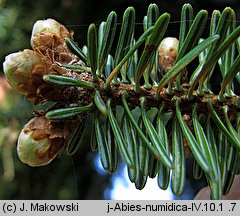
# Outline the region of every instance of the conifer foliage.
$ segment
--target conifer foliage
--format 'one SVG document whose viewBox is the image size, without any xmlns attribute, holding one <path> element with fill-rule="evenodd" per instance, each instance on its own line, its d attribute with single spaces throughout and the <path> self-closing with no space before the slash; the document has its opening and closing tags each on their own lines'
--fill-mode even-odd
<svg viewBox="0 0 240 216">
<path fill-rule="evenodd" d="M 239 174 L 240 128 L 239 101 L 238 90 L 240 79 L 240 28 L 237 24 L 234 9 L 226 8 L 222 11 L 214 10 L 210 17 L 206 9 L 195 13 L 190 3 L 182 6 L 180 29 L 178 39 L 166 36 L 166 32 L 169 27 L 170 13 L 160 13 L 157 4 L 150 4 L 143 20 L 143 33 L 139 38 L 135 37 L 135 8 L 129 7 L 124 12 L 119 33 L 117 35 L 117 14 L 113 11 L 98 27 L 94 24 L 89 25 L 87 37 L 87 45 L 81 48 L 74 40 L 73 35 L 66 27 L 52 19 L 37 21 L 33 28 L 31 40 L 32 51 L 27 49 L 7 56 L 4 63 L 4 71 L 7 79 L 11 86 L 36 104 L 52 101 L 54 105 L 43 111 L 35 111 L 35 116 L 24 127 L 19 136 L 17 150 L 20 159 L 31 166 L 39 166 L 46 165 L 61 152 L 71 155 L 77 152 L 84 140 L 84 133 L 87 129 L 91 136 L 91 147 L 93 151 L 98 150 L 103 168 L 111 174 L 117 170 L 120 158 L 126 163 L 130 180 L 139 189 L 144 188 L 148 178 L 157 177 L 159 187 L 163 189 L 170 187 L 175 195 L 182 195 L 186 180 L 186 160 L 191 154 L 194 158 L 193 175 L 197 179 L 205 175 L 211 190 L 211 199 L 219 199 L 230 191 L 235 175 Z M 219 70 L 221 76 L 218 93 L 212 86 L 211 78 Z M 208 37 L 204 33 L 206 29 L 210 29 Z"/>
</svg>

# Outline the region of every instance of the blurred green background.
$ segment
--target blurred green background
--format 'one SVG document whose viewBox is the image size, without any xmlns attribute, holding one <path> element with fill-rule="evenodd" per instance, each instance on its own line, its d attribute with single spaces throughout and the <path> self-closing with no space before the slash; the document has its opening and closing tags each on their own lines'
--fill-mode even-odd
<svg viewBox="0 0 240 216">
<path fill-rule="evenodd" d="M 103 0 L 15 0 L 0 0 L 0 58 L 1 62 L 0 75 L 0 199 L 111 199 L 111 192 L 116 186 L 113 180 L 118 175 L 124 175 L 121 171 L 114 175 L 113 177 L 103 171 L 99 166 L 97 154 L 90 151 L 90 145 L 86 140 L 86 145 L 82 147 L 78 153 L 72 157 L 62 154 L 49 165 L 45 167 L 36 168 L 32 168 L 20 162 L 16 154 L 16 142 L 18 134 L 22 127 L 32 116 L 32 112 L 35 108 L 31 102 L 27 101 L 23 96 L 11 90 L 7 84 L 2 71 L 2 64 L 6 55 L 10 53 L 30 47 L 30 39 L 32 26 L 39 19 L 53 18 L 61 22 L 69 29 L 74 31 L 74 37 L 81 47 L 86 43 L 86 35 L 89 24 L 93 22 L 97 24 L 106 19 L 107 15 L 113 10 L 117 12 L 120 23 L 124 10 L 129 6 L 135 6 L 137 17 L 137 22 L 136 31 L 142 34 L 142 20 L 147 11 L 148 4 L 155 3 L 159 5 L 161 12 L 170 12 L 173 22 L 170 26 L 169 35 L 178 36 L 178 22 L 181 10 L 181 6 L 185 3 L 191 3 L 196 12 L 202 9 L 207 9 L 210 13 L 215 9 L 221 10 L 227 6 L 231 6 L 239 16 L 240 8 L 239 0 L 211 0 L 207 1 L 191 0 L 187 1 L 183 0 L 174 1 L 168 0 L 151 1 L 145 0 L 115 0 L 111 1 Z M 181 198 L 191 199 L 195 193 L 204 183 L 198 182 L 194 182 L 189 174 L 189 179 L 185 194 Z"/>
</svg>

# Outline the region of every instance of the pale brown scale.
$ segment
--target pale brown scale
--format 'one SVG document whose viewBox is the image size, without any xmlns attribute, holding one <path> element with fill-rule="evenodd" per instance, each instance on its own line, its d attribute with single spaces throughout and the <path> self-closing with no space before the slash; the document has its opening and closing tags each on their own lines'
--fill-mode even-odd
<svg viewBox="0 0 240 216">
<path fill-rule="evenodd" d="M 78 123 L 78 121 L 72 122 L 61 120 L 63 121 L 52 121 L 48 120 L 45 116 L 37 116 L 39 117 L 35 117 L 28 122 L 24 127 L 24 133 L 27 133 L 32 132 L 33 134 L 33 139 L 36 140 L 41 140 L 45 138 L 48 138 L 53 150 L 56 149 L 62 148 L 62 146 L 69 138 L 72 133 L 72 132 Z"/>
</svg>

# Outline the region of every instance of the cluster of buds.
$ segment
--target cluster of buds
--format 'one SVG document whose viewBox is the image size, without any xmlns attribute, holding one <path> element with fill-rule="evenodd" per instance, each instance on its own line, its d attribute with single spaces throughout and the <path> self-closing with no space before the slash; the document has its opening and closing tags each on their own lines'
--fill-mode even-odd
<svg viewBox="0 0 240 216">
<path fill-rule="evenodd" d="M 13 88 L 22 93 L 29 99 L 35 100 L 35 103 L 40 103 L 46 99 L 55 101 L 59 98 L 54 99 L 59 93 L 59 89 L 57 89 L 43 81 L 43 75 L 49 74 L 64 75 L 69 71 L 61 64 L 68 63 L 75 61 L 79 61 L 78 57 L 71 52 L 66 43 L 66 39 L 72 39 L 72 35 L 63 25 L 52 19 L 48 19 L 46 20 L 41 20 L 36 22 L 33 28 L 31 40 L 31 45 L 33 50 L 26 49 L 22 51 L 6 56 L 5 61 L 3 64 L 3 68 L 9 83 Z"/>
<path fill-rule="evenodd" d="M 78 57 L 71 52 L 66 43 L 66 39 L 72 39 L 72 34 L 63 25 L 52 19 L 50 19 L 37 21 L 34 25 L 31 38 L 31 45 L 33 50 L 28 49 L 7 55 L 3 67 L 7 80 L 11 87 L 23 94 L 30 100 L 34 100 L 36 105 L 46 100 L 55 101 L 60 101 L 63 96 L 64 87 L 55 86 L 48 83 L 43 80 L 43 76 L 51 74 L 56 75 L 67 75 L 70 70 L 63 66 L 63 64 L 75 63 L 82 65 L 83 63 Z M 56 157 L 66 144 L 73 130 L 76 125 L 67 121 L 51 121 L 44 116 L 39 115 L 33 118 L 24 127 L 19 136 L 17 149 L 18 155 L 21 161 L 31 166 L 39 166 L 46 165 Z"/>
</svg>

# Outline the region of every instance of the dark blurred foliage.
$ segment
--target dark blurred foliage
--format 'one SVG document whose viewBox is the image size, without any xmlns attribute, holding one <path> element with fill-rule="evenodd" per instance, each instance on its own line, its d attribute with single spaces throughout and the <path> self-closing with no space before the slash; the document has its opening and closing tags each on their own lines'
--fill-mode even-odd
<svg viewBox="0 0 240 216">
<path fill-rule="evenodd" d="M 104 199 L 104 192 L 105 188 L 111 188 L 110 175 L 99 173 L 94 165 L 96 153 L 91 153 L 88 140 L 86 140 L 85 145 L 81 147 L 79 152 L 74 157 L 62 155 L 56 159 L 48 166 L 39 168 L 32 168 L 21 163 L 17 157 L 16 152 L 16 136 L 12 144 L 7 145 L 10 134 L 19 133 L 21 128 L 32 116 L 32 111 L 35 107 L 23 97 L 8 89 L 5 92 L 5 97 L 1 98 L 0 104 L 9 104 L 6 106 L 0 106 L 0 130 L 8 135 L 4 137 L 1 133 L 1 137 L 6 139 L 0 147 L 0 199 Z M 123 12 L 128 6 L 132 6 L 136 9 L 137 19 L 136 31 L 142 34 L 142 24 L 143 16 L 147 13 L 147 8 L 150 3 L 154 3 L 158 4 L 161 12 L 169 12 L 171 15 L 170 31 L 166 34 L 177 36 L 179 33 L 179 19 L 182 5 L 185 3 L 190 3 L 196 12 L 202 9 L 207 9 L 210 13 L 215 9 L 221 10 L 228 6 L 232 7 L 236 12 L 239 21 L 240 4 L 238 0 L 211 0 L 207 1 L 191 0 L 160 0 L 156 1 L 144 0 L 80 0 L 0 0 L 0 55 L 1 67 L 4 60 L 4 56 L 10 53 L 30 47 L 31 30 L 34 23 L 39 19 L 53 18 L 59 21 L 75 32 L 74 35 L 76 41 L 82 46 L 86 43 L 86 34 L 89 24 L 93 22 L 97 24 L 106 19 L 110 11 L 117 11 L 119 23 L 121 22 Z M 204 183 L 198 182 L 192 180 L 191 174 L 188 174 L 188 183 L 185 194 L 179 198 L 186 199 L 193 198 L 194 195 Z M 11 153 L 11 158 L 7 157 L 3 154 L 6 149 Z M 4 176 L 8 170 L 10 173 L 8 177 Z M 191 169 L 191 163 L 189 163 L 189 169 Z M 13 171 L 5 169 L 14 169 Z"/>
<path fill-rule="evenodd" d="M 86 33 L 89 24 L 93 22 L 97 24 L 106 19 L 106 18 L 110 11 L 114 10 L 118 15 L 119 22 L 121 22 L 123 11 L 129 6 L 133 6 L 136 10 L 137 15 L 136 20 L 139 25 L 139 30 L 142 30 L 142 23 L 143 17 L 146 13 L 148 5 L 151 3 L 156 3 L 159 7 L 161 12 L 170 12 L 172 21 L 178 21 L 180 16 L 181 8 L 184 3 L 191 3 L 196 12 L 202 9 L 207 9 L 210 13 L 215 9 L 221 10 L 228 6 L 232 7 L 236 11 L 237 17 L 240 11 L 240 5 L 238 0 L 211 0 L 207 1 L 187 0 L 157 0 L 159 1 L 153 0 L 103 0 L 99 1 L 95 0 L 37 0 L 33 1 L 25 0 L 0 0 L 0 42 L 1 46 L 0 53 L 0 59 L 3 61 L 4 56 L 10 52 L 30 47 L 29 41 L 33 24 L 39 19 L 53 18 L 61 22 L 70 29 L 74 30 L 75 34 L 75 39 L 82 45 L 86 44 Z M 179 25 L 173 26 L 172 30 L 176 35 L 179 33 L 175 31 Z"/>
</svg>

